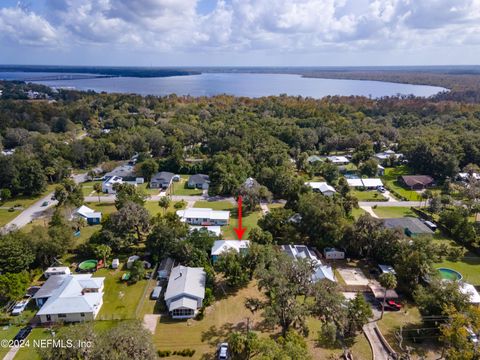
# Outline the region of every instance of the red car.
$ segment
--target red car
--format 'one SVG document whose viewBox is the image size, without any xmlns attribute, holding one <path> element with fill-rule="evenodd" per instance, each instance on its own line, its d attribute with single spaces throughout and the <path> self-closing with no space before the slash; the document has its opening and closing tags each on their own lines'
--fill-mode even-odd
<svg viewBox="0 0 480 360">
<path fill-rule="evenodd" d="M 401 304 L 396 302 L 393 300 L 389 300 L 386 302 L 389 306 L 397 308 L 399 311 L 402 307 L 402 305 Z"/>
</svg>

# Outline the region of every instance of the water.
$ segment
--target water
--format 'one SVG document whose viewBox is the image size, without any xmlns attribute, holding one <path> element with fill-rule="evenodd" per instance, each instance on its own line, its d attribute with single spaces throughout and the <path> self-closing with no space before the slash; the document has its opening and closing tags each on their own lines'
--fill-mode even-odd
<svg viewBox="0 0 480 360">
<path fill-rule="evenodd" d="M 304 78 L 298 75 L 284 74 L 228 73 L 204 73 L 200 75 L 147 78 L 121 77 L 34 81 L 38 83 L 53 87 L 63 87 L 100 92 L 134 93 L 144 95 L 157 95 L 162 96 L 172 94 L 198 96 L 210 96 L 222 94 L 251 97 L 258 97 L 285 94 L 293 96 L 300 96 L 318 98 L 330 95 L 340 95 L 345 96 L 356 95 L 376 98 L 384 96 L 392 96 L 400 94 L 427 97 L 446 90 L 440 87 L 372 81 L 308 78 Z M 38 73 L 0 72 L 0 78 L 17 79 L 34 79 L 44 75 L 52 76 L 54 73 Z"/>
</svg>

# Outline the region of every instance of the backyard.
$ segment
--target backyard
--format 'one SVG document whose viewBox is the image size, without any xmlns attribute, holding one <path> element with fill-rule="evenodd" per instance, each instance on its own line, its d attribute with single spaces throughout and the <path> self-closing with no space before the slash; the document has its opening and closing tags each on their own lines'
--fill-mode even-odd
<svg viewBox="0 0 480 360">
<path fill-rule="evenodd" d="M 387 200 L 382 194 L 375 190 L 362 190 L 364 191 L 358 190 L 352 190 L 350 193 L 358 199 L 358 201 L 387 201 Z"/>
<path fill-rule="evenodd" d="M 173 182 L 171 188 L 171 194 L 173 195 L 186 196 L 195 196 L 202 195 L 203 191 L 202 189 L 193 188 L 193 189 L 187 187 L 188 179 L 191 175 L 181 175 L 180 181 L 178 182 Z"/>
<path fill-rule="evenodd" d="M 379 206 L 373 209 L 373 210 L 378 217 L 381 218 L 392 218 L 413 217 L 417 217 L 417 215 L 412 211 L 410 207 L 385 207 Z"/>
</svg>

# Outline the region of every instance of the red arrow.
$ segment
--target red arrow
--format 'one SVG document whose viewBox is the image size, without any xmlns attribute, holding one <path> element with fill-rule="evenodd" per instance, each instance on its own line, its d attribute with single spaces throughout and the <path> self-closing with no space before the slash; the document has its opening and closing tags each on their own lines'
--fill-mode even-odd
<svg viewBox="0 0 480 360">
<path fill-rule="evenodd" d="M 242 228 L 242 196 L 239 196 L 238 199 L 238 227 L 233 229 L 236 233 L 239 240 L 241 240 L 246 230 L 246 228 Z"/>
</svg>

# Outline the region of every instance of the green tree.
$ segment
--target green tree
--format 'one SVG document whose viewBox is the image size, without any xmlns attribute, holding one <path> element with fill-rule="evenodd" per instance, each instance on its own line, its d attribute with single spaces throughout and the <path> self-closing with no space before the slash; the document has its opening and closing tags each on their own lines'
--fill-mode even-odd
<svg viewBox="0 0 480 360">
<path fill-rule="evenodd" d="M 28 287 L 30 284 L 30 276 L 27 271 L 23 271 L 18 273 L 10 273 L 0 274 L 0 298 L 3 301 L 7 301 L 16 300 L 24 296 Z"/>
<path fill-rule="evenodd" d="M 145 180 L 145 181 L 149 182 L 151 180 L 152 176 L 158 172 L 159 168 L 158 162 L 153 159 L 149 158 L 139 164 L 138 168 L 141 175 Z"/>
<path fill-rule="evenodd" d="M 125 245 L 132 243 L 137 243 L 143 241 L 144 234 L 146 234 L 150 228 L 150 216 L 147 210 L 139 204 L 127 201 L 117 212 L 110 215 L 104 224 L 103 229 L 111 231 L 112 233 L 126 241 Z M 136 235 L 136 240 L 134 236 L 134 235 Z"/>
<path fill-rule="evenodd" d="M 233 249 L 223 253 L 216 259 L 215 266 L 218 271 L 222 272 L 226 279 L 227 284 L 231 287 L 236 288 L 242 287 L 247 285 L 250 279 L 248 273 L 243 265 L 243 255 Z"/>
<path fill-rule="evenodd" d="M 102 188 L 102 184 L 100 183 L 94 183 L 93 188 L 98 197 L 98 201 L 100 204 L 100 195 L 103 191 Z"/>
<path fill-rule="evenodd" d="M 130 203 L 134 203 L 138 205 L 143 207 L 147 198 L 147 194 L 143 190 L 139 189 L 134 185 L 127 183 L 120 184 L 115 184 L 116 192 L 115 206 L 119 211 L 123 207 Z"/>
<path fill-rule="evenodd" d="M 95 252 L 96 256 L 101 258 L 102 259 L 103 259 L 104 266 L 107 266 L 107 259 L 111 254 L 112 250 L 111 247 L 105 244 L 100 244 L 95 247 Z"/>
<path fill-rule="evenodd" d="M 30 240 L 28 235 L 17 231 L 0 237 L 0 252 L 2 255 L 0 258 L 0 273 L 17 273 L 30 268 L 35 259 L 35 254 L 33 251 Z"/>
<path fill-rule="evenodd" d="M 379 280 L 380 285 L 384 288 L 384 295 L 382 305 L 382 311 L 380 319 L 383 319 L 384 311 L 386 302 L 387 292 L 388 290 L 395 289 L 397 285 L 397 281 L 396 277 L 393 273 L 389 272 L 380 275 Z"/>
<path fill-rule="evenodd" d="M 130 270 L 130 277 L 129 281 L 135 283 L 139 281 L 144 277 L 145 273 L 145 269 L 144 262 L 140 260 L 135 260 L 137 261 L 134 261 Z"/>
<path fill-rule="evenodd" d="M 147 238 L 147 247 L 156 261 L 158 261 L 171 255 L 175 249 L 176 246 L 181 239 L 186 237 L 188 233 L 188 225 L 182 222 L 176 214 L 167 213 L 165 216 L 153 218 L 153 226 L 151 231 Z"/>
<path fill-rule="evenodd" d="M 0 202 L 2 203 L 10 199 L 12 195 L 10 190 L 5 188 L 0 190 Z"/>
<path fill-rule="evenodd" d="M 371 307 L 367 302 L 363 294 L 358 292 L 354 299 L 347 302 L 347 313 L 346 317 L 347 323 L 345 334 L 345 336 L 351 338 L 355 336 L 363 327 L 369 320 L 373 315 Z"/>
<path fill-rule="evenodd" d="M 163 209 L 164 215 L 165 215 L 169 207 L 171 202 L 170 198 L 166 196 L 161 196 L 158 205 Z"/>
</svg>

